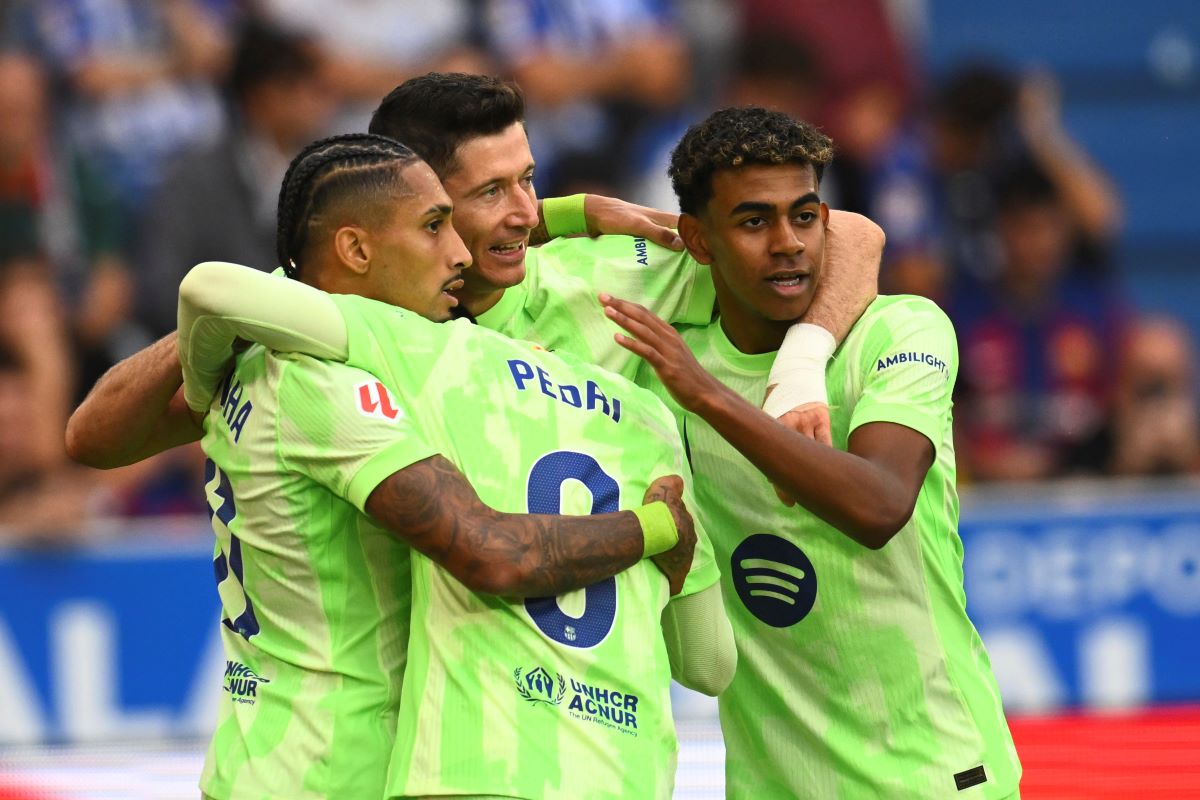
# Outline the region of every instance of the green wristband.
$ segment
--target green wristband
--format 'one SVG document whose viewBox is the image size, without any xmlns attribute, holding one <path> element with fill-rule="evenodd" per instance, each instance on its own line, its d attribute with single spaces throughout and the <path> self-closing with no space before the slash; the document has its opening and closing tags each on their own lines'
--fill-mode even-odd
<svg viewBox="0 0 1200 800">
<path fill-rule="evenodd" d="M 678 533 L 673 516 L 667 505 L 661 501 L 656 501 L 632 510 L 638 518 L 643 532 L 644 552 L 643 557 L 649 557 L 671 550 L 678 542 Z"/>
<path fill-rule="evenodd" d="M 548 238 L 552 239 L 569 235 L 584 235 L 588 233 L 585 211 L 586 194 L 577 194 L 565 197 L 543 199 L 542 204 L 542 214 Z"/>
</svg>

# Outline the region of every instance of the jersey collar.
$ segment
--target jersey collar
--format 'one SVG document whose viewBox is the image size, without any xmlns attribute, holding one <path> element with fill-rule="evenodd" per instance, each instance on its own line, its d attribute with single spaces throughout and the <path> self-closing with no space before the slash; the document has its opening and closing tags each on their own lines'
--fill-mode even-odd
<svg viewBox="0 0 1200 800">
<path fill-rule="evenodd" d="M 505 289 L 499 301 L 490 309 L 475 317 L 476 323 L 484 327 L 494 330 L 501 330 L 524 305 L 527 294 L 527 290 L 524 283 Z"/>
<path fill-rule="evenodd" d="M 774 362 L 777 351 L 758 354 L 749 354 L 741 352 L 728 338 L 719 318 L 708 326 L 712 329 L 711 336 L 714 352 L 730 367 L 749 376 L 766 375 L 770 370 Z"/>
</svg>

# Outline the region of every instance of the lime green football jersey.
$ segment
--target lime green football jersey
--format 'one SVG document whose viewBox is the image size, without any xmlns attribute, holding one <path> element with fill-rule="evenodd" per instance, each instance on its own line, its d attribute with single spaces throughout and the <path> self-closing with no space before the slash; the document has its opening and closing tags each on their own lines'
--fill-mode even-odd
<svg viewBox="0 0 1200 800">
<path fill-rule="evenodd" d="M 388 475 L 435 452 L 420 441 L 404 418 L 371 412 L 369 400 L 382 392 L 375 377 L 341 364 L 322 363 L 303 356 L 275 356 L 256 346 L 241 356 L 205 419 L 206 487 L 216 539 L 214 566 L 223 615 L 221 631 L 226 662 L 219 718 L 202 773 L 201 790 L 216 800 L 383 798 L 398 709 L 408 634 L 410 582 L 408 551 L 361 511 L 373 488 Z"/>
<path fill-rule="evenodd" d="M 521 798 L 670 797 L 677 749 L 669 698 L 670 670 L 659 620 L 669 594 L 667 581 L 649 559 L 587 588 L 555 598 L 503 598 L 473 593 L 430 559 L 412 553 L 412 617 L 408 661 L 389 783 L 390 797 L 454 794 L 511 796 Z M 355 297 L 337 296 L 349 329 L 349 363 L 368 369 L 395 392 L 395 404 L 419 429 L 423 438 L 467 474 L 485 504 L 506 512 L 584 514 L 637 508 L 653 479 L 670 474 L 684 475 L 690 499 L 690 477 L 671 413 L 650 393 L 609 372 L 460 321 L 438 325 L 403 310 Z M 684 593 L 700 591 L 720 579 L 706 538 L 700 540 Z"/>
<path fill-rule="evenodd" d="M 615 342 L 613 335 L 622 330 L 607 318 L 596 296 L 602 291 L 619 298 L 640 303 L 670 323 L 707 324 L 712 318 L 715 296 L 710 270 L 683 252 L 672 251 L 641 238 L 611 235 L 590 238 L 561 238 L 527 251 L 525 279 L 521 284 L 507 289 L 498 304 L 477 317 L 478 324 L 516 339 L 534 341 L 555 352 L 565 351 L 632 380 L 638 368 L 638 358 Z"/>
<path fill-rule="evenodd" d="M 713 541 L 740 658 L 735 679 L 718 701 L 726 749 L 727 796 L 734 798 L 1005 798 L 1017 791 L 1020 770 L 987 654 L 965 608 L 951 420 L 951 395 L 958 365 L 956 340 L 950 321 L 932 302 L 909 296 L 878 297 L 859 320 L 827 366 L 833 446 L 845 451 L 851 431 L 870 422 L 891 422 L 917 430 L 933 443 L 937 456 L 924 481 L 912 518 L 882 550 L 869 550 L 800 507 L 783 507 L 766 478 L 704 421 L 673 404 L 694 471 L 699 515 Z M 710 373 L 755 405 L 761 404 L 774 354 L 748 355 L 735 350 L 718 323 L 682 331 L 686 341 Z M 640 379 L 670 401 L 648 365 Z"/>
</svg>

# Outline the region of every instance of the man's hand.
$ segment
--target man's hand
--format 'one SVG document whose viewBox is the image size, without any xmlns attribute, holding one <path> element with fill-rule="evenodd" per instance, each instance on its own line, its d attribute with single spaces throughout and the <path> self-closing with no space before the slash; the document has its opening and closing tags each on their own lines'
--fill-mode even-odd
<svg viewBox="0 0 1200 800">
<path fill-rule="evenodd" d="M 616 341 L 648 362 L 655 370 L 660 380 L 684 409 L 696 412 L 703 401 L 712 398 L 725 388 L 702 367 L 674 328 L 640 305 L 601 294 L 600 298 L 607 316 L 637 338 L 616 334 Z M 806 404 L 790 411 L 780 419 L 782 423 L 805 435 L 827 444 L 831 443 L 828 407 L 823 404 Z M 796 501 L 776 487 L 776 493 L 785 505 L 794 506 Z"/>
<path fill-rule="evenodd" d="M 788 428 L 806 437 L 832 447 L 830 412 L 827 404 L 819 402 L 812 402 L 800 405 L 778 417 L 778 421 Z M 788 507 L 796 506 L 796 500 L 777 485 L 772 485 L 778 497 Z M 775 387 L 769 387 L 767 393 L 768 398 Z"/>
<path fill-rule="evenodd" d="M 678 534 L 678 542 L 671 550 L 652 556 L 652 560 L 668 579 L 670 587 L 670 595 L 676 595 L 681 591 L 692 563 L 696 541 L 694 522 L 684 503 L 682 496 L 684 486 L 682 478 L 676 474 L 659 478 L 653 482 L 646 492 L 643 502 L 647 504 L 662 500 L 670 509 Z"/>
<path fill-rule="evenodd" d="M 801 434 L 827 445 L 832 445 L 830 412 L 828 405 L 821 403 L 809 403 L 797 407 L 779 417 L 779 421 L 787 427 Z"/>
<path fill-rule="evenodd" d="M 778 418 L 779 422 L 795 432 L 824 444 L 832 446 L 830 412 L 827 404 L 816 402 L 800 405 Z M 792 507 L 796 505 L 796 500 L 777 485 L 772 485 L 779 499 L 785 506 Z"/>
<path fill-rule="evenodd" d="M 584 210 L 589 235 L 616 234 L 645 238 L 650 241 L 676 251 L 682 251 L 685 246 L 676 231 L 679 219 L 678 215 L 604 196 L 589 194 L 585 197 Z"/>
<path fill-rule="evenodd" d="M 641 305 L 602 294 L 598 296 L 608 317 L 635 337 L 615 333 L 617 343 L 639 356 L 652 366 L 663 384 L 684 409 L 695 412 L 705 400 L 724 387 L 703 368 L 675 329 Z"/>
</svg>

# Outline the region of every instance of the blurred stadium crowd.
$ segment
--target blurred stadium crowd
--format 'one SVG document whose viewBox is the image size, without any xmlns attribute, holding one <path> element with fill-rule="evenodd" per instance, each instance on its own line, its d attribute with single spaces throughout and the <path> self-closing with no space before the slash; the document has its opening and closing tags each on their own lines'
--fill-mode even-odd
<svg viewBox="0 0 1200 800">
<path fill-rule="evenodd" d="M 1200 470 L 1200 415 L 1192 338 L 1182 323 L 1138 311 L 1120 284 L 1117 263 L 1124 206 L 1113 182 L 1066 128 L 1056 78 L 975 62 L 933 78 L 921 64 L 922 3 L 880 0 L 340 0 L 0 0 L 0 526 L 12 537 L 87 530 L 83 518 L 200 511 L 199 449 L 179 450 L 135 467 L 101 473 L 70 465 L 62 447 L 66 417 L 106 367 L 174 328 L 176 288 L 184 272 L 197 261 L 219 259 L 272 269 L 277 188 L 291 156 L 314 137 L 363 128 L 375 103 L 401 80 L 428 71 L 482 71 L 510 76 L 526 91 L 540 196 L 589 191 L 672 209 L 676 206 L 664 172 L 668 153 L 688 123 L 723 105 L 763 104 L 815 122 L 834 138 L 838 155 L 821 191 L 832 206 L 868 214 L 889 233 L 881 290 L 932 296 L 949 312 L 959 332 L 961 361 L 956 409 L 960 475 L 969 482 L 1088 475 L 1173 475 Z"/>
</svg>

